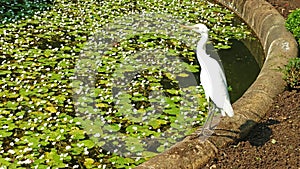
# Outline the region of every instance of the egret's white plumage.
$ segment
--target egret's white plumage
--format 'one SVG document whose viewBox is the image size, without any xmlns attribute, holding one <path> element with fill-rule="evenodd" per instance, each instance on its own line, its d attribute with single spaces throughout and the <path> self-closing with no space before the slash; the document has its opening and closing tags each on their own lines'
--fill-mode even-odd
<svg viewBox="0 0 300 169">
<path fill-rule="evenodd" d="M 209 104 L 210 99 L 220 111 L 223 116 L 228 115 L 226 116 L 232 117 L 234 114 L 233 109 L 231 105 L 227 88 L 227 84 L 225 75 L 220 64 L 214 59 L 209 56 L 206 52 L 206 44 L 208 40 L 208 33 L 209 29 L 203 24 L 197 24 L 193 26 L 182 26 L 192 30 L 196 32 L 201 34 L 201 38 L 197 45 L 197 58 L 199 63 L 201 67 L 200 80 L 204 90 L 206 99 Z M 209 117 L 213 116 L 215 109 L 209 111 Z"/>
</svg>

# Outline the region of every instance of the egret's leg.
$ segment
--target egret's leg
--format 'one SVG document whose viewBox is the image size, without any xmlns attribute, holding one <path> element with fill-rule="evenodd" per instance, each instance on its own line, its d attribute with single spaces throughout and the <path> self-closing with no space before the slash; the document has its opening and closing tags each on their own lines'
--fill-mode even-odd
<svg viewBox="0 0 300 169">
<path fill-rule="evenodd" d="M 210 122 L 208 126 L 210 130 L 213 130 L 212 123 L 215 115 L 216 109 L 216 107 L 214 103 L 212 104 L 211 113 L 211 117 L 209 118 L 212 118 L 208 121 Z"/>
<path fill-rule="evenodd" d="M 210 136 L 212 134 L 212 130 L 211 126 L 214 114 L 214 108 L 212 109 L 211 110 L 210 103 L 208 103 L 208 116 L 205 122 L 204 123 L 204 124 L 201 131 L 198 136 Z M 210 132 L 207 134 L 204 132 L 206 131 Z"/>
</svg>

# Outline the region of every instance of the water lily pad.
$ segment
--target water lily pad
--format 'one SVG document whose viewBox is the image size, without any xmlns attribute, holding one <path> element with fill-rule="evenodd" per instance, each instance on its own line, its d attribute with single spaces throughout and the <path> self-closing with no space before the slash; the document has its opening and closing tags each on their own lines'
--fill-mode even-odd
<svg viewBox="0 0 300 169">
<path fill-rule="evenodd" d="M 14 133 L 6 130 L 0 130 L 0 136 L 3 137 L 8 137 L 12 135 Z"/>
<path fill-rule="evenodd" d="M 173 107 L 169 109 L 165 109 L 164 112 L 171 115 L 175 115 L 179 113 L 180 111 L 180 109 L 175 107 Z"/>
<path fill-rule="evenodd" d="M 84 166 L 87 168 L 94 168 L 95 167 L 94 163 L 95 161 L 91 158 L 86 158 L 84 161 Z"/>
<path fill-rule="evenodd" d="M 91 140 L 83 140 L 78 143 L 80 144 L 82 144 L 80 143 L 85 144 L 83 145 L 89 149 L 93 148 L 95 145 L 95 143 Z"/>
<path fill-rule="evenodd" d="M 105 129 L 112 132 L 116 132 L 120 130 L 121 129 L 121 125 L 115 124 L 113 124 L 111 125 L 108 124 L 104 126 L 104 130 Z"/>
<path fill-rule="evenodd" d="M 47 107 L 44 109 L 50 112 L 53 113 L 57 112 L 56 108 L 51 106 L 52 107 Z"/>
<path fill-rule="evenodd" d="M 85 138 L 85 131 L 76 129 L 74 129 L 70 131 L 69 134 L 70 134 L 72 139 L 77 140 Z"/>
<path fill-rule="evenodd" d="M 161 125 L 164 125 L 168 123 L 169 122 L 165 120 L 155 119 L 148 122 L 148 124 L 154 128 L 152 129 L 157 129 L 161 127 Z"/>
</svg>

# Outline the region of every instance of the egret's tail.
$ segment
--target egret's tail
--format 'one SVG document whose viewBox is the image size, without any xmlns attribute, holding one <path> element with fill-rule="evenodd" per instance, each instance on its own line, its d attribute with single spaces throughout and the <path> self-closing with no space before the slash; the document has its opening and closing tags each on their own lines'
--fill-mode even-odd
<svg viewBox="0 0 300 169">
<path fill-rule="evenodd" d="M 229 101 L 225 101 L 224 105 L 223 106 L 222 112 L 221 112 L 223 116 L 228 115 L 226 116 L 233 117 L 234 113 L 231 103 Z"/>
</svg>

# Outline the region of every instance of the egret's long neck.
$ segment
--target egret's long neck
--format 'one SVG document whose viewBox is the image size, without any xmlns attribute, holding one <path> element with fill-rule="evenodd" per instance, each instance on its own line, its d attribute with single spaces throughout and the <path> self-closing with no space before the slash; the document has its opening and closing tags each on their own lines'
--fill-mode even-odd
<svg viewBox="0 0 300 169">
<path fill-rule="evenodd" d="M 208 38 L 208 33 L 201 33 L 201 38 L 197 44 L 197 48 L 199 49 L 203 49 L 200 51 L 197 52 L 205 52 L 201 54 L 206 54 L 206 45 Z"/>
</svg>

